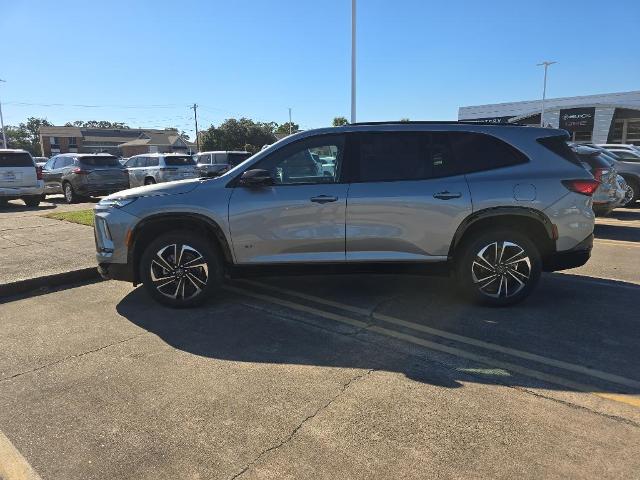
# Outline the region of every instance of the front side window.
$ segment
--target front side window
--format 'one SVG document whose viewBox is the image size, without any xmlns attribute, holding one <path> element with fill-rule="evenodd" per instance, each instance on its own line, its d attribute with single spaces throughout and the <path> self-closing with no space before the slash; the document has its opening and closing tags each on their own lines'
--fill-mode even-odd
<svg viewBox="0 0 640 480">
<path fill-rule="evenodd" d="M 268 170 L 275 179 L 277 185 L 336 183 L 340 181 L 340 174 L 342 161 L 344 154 L 344 135 L 329 135 L 304 140 L 284 147 L 258 163 L 252 168 Z"/>
</svg>

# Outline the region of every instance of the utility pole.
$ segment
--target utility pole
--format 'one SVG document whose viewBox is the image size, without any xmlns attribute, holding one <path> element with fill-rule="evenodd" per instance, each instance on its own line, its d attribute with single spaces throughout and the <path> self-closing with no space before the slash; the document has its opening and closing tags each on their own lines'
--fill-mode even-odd
<svg viewBox="0 0 640 480">
<path fill-rule="evenodd" d="M 289 116 L 289 135 L 293 134 L 292 133 L 292 111 L 291 107 L 288 108 Z"/>
<path fill-rule="evenodd" d="M 557 63 L 556 61 L 544 61 L 541 63 L 537 64 L 537 66 L 544 66 L 544 76 L 543 91 L 542 102 L 541 113 L 540 126 L 544 128 L 544 120 L 545 108 L 546 94 L 547 74 L 547 70 L 550 65 Z"/>
<path fill-rule="evenodd" d="M 2 110 L 2 104 L 0 99 L 0 127 L 2 131 L 3 147 L 5 149 L 7 149 L 7 145 L 6 136 L 3 119 Z M 0 82 L 6 83 L 6 81 L 0 78 Z"/>
<path fill-rule="evenodd" d="M 356 123 L 356 0 L 352 0 L 351 45 L 351 124 Z"/>
<path fill-rule="evenodd" d="M 196 103 L 194 103 L 192 107 L 189 107 L 194 110 L 194 114 L 196 141 L 197 151 L 199 152 L 200 151 L 199 142 L 198 125 L 197 118 L 197 107 L 198 107 Z"/>
</svg>

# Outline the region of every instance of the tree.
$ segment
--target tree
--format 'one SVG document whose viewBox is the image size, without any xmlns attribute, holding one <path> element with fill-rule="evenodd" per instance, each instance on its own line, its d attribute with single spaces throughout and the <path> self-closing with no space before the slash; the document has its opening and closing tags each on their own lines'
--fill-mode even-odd
<svg viewBox="0 0 640 480">
<path fill-rule="evenodd" d="M 64 125 L 68 127 L 87 128 L 94 128 L 117 129 L 129 129 L 129 126 L 122 122 L 112 122 L 103 120 L 99 121 L 94 120 L 84 121 L 76 120 L 78 121 L 68 122 Z"/>
<path fill-rule="evenodd" d="M 283 134 L 295 133 L 299 131 L 299 125 L 293 122 L 287 122 L 277 126 L 277 127 L 275 131 L 276 133 Z M 291 125 L 291 129 L 289 128 Z"/>
<path fill-rule="evenodd" d="M 405 123 L 410 122 L 410 119 L 405 117 L 406 118 L 401 118 L 400 121 L 401 123 Z"/>
<path fill-rule="evenodd" d="M 349 122 L 346 117 L 342 116 L 338 116 L 333 119 L 332 124 L 335 127 L 347 125 L 349 124 Z"/>
<path fill-rule="evenodd" d="M 10 148 L 21 148 L 29 151 L 32 155 L 37 156 L 41 154 L 41 150 L 39 138 L 39 131 L 41 126 L 51 126 L 52 124 L 45 119 L 34 117 L 29 117 L 25 123 L 21 123 L 17 126 L 6 126 L 5 131 L 7 138 L 7 143 Z"/>
<path fill-rule="evenodd" d="M 202 150 L 238 150 L 244 149 L 252 152 L 260 150 L 263 145 L 273 143 L 276 139 L 273 132 L 274 127 L 273 123 L 254 122 L 253 120 L 244 117 L 239 119 L 227 119 L 217 127 L 213 125 L 207 129 L 200 133 L 200 142 Z"/>
</svg>

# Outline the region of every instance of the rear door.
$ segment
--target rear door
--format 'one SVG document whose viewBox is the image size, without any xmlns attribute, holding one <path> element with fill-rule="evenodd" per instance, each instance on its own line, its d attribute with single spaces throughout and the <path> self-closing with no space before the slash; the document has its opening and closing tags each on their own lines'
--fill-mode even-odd
<svg viewBox="0 0 640 480">
<path fill-rule="evenodd" d="M 346 261 L 439 261 L 446 260 L 451 241 L 459 224 L 472 210 L 471 196 L 464 175 L 459 174 L 446 132 L 376 132 L 358 134 L 354 149 L 346 217 Z"/>
<path fill-rule="evenodd" d="M 300 140 L 277 150 L 250 168 L 255 169 L 266 169 L 275 179 L 275 185 L 258 187 L 235 186 L 229 204 L 229 220 L 233 248 L 237 263 L 246 264 L 302 262 L 345 262 L 345 214 L 348 185 L 342 180 L 341 167 L 345 152 L 345 135 L 323 135 Z M 317 151 L 334 158 L 337 166 L 335 176 L 322 176 L 310 156 Z"/>
<path fill-rule="evenodd" d="M 37 187 L 37 174 L 35 165 L 30 154 L 26 152 L 6 152 L 0 152 L 0 188 Z"/>
</svg>

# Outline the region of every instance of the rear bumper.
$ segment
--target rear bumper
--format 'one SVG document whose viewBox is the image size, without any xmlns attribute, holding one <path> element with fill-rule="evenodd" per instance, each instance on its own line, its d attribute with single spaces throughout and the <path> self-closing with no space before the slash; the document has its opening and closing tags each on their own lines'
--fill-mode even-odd
<svg viewBox="0 0 640 480">
<path fill-rule="evenodd" d="M 133 283 L 135 279 L 134 273 L 132 267 L 128 264 L 104 263 L 100 263 L 97 268 L 98 272 L 102 278 L 112 280 L 118 280 L 125 281 Z"/>
<path fill-rule="evenodd" d="M 44 194 L 44 183 L 39 180 L 37 186 L 27 187 L 15 187 L 17 188 L 0 187 L 0 197 L 5 198 L 11 198 L 9 199 L 20 198 L 26 196 L 38 196 Z"/>
<path fill-rule="evenodd" d="M 108 195 L 124 190 L 126 190 L 130 188 L 128 183 L 124 184 L 110 185 L 99 185 L 81 184 L 76 187 L 76 192 L 81 195 L 91 196 L 92 195 L 99 196 L 104 195 Z"/>
<path fill-rule="evenodd" d="M 543 261 L 543 270 L 549 272 L 575 268 L 583 265 L 589 260 L 593 244 L 593 233 L 577 245 L 571 250 L 556 252 L 547 256 Z"/>
</svg>

